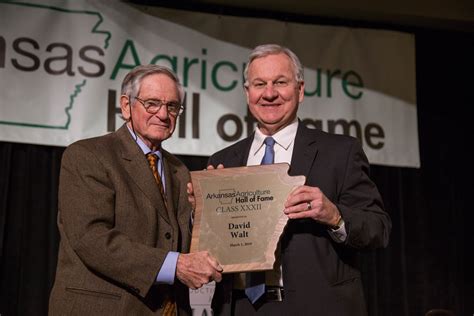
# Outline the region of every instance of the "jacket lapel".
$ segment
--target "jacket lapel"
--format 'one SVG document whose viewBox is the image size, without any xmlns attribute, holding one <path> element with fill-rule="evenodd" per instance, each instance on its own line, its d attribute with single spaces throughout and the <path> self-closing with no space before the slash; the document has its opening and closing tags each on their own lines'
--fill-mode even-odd
<svg viewBox="0 0 474 316">
<path fill-rule="evenodd" d="M 189 247 L 191 230 L 191 205 L 187 201 L 187 193 L 181 190 L 185 183 L 191 181 L 188 173 L 184 174 L 175 163 L 178 163 L 177 159 L 167 152 L 164 149 L 162 152 L 165 165 L 165 175 L 167 183 L 167 189 L 168 209 L 168 215 L 171 220 L 171 224 L 174 229 L 174 236 L 175 240 L 180 240 L 178 251 L 188 251 Z"/>
<path fill-rule="evenodd" d="M 180 189 L 180 184 L 178 179 L 176 175 L 177 171 L 173 164 L 169 163 L 169 159 L 167 159 L 167 151 L 162 150 L 163 163 L 164 167 L 164 173 L 166 184 L 166 191 L 167 207 L 168 217 L 172 226 L 175 228 L 179 227 L 176 219 L 177 217 L 177 204 L 179 200 Z"/>
<path fill-rule="evenodd" d="M 234 146 L 233 151 L 234 151 L 232 155 L 231 154 L 227 162 L 227 165 L 224 165 L 224 167 L 235 167 L 246 166 L 250 150 L 254 137 L 254 133 L 242 141 L 239 145 L 240 146 Z"/>
<path fill-rule="evenodd" d="M 157 210 L 157 212 L 166 222 L 171 223 L 167 211 L 160 211 L 166 209 L 163 199 L 152 173 L 149 168 L 145 157 L 143 153 L 133 139 L 125 124 L 116 132 L 122 144 L 122 159 L 125 161 L 124 166 L 131 178 L 140 189 L 152 203 Z"/>
<path fill-rule="evenodd" d="M 304 125 L 300 120 L 298 127 L 295 139 L 295 143 L 293 151 L 289 173 L 291 176 L 300 175 L 307 175 L 313 165 L 318 151 L 317 144 L 316 140 L 311 130 L 304 126 Z"/>
</svg>

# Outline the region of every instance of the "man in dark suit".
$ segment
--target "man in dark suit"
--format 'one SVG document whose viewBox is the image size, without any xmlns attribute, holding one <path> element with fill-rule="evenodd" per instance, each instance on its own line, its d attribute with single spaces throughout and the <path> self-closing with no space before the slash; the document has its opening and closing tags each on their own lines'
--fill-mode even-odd
<svg viewBox="0 0 474 316">
<path fill-rule="evenodd" d="M 183 90 L 177 77 L 167 68 L 155 65 L 137 66 L 124 78 L 120 101 L 122 116 L 127 122 L 117 131 L 105 136 L 79 141 L 68 147 L 63 155 L 60 178 L 58 223 L 61 239 L 55 283 L 50 296 L 50 315 L 175 315 L 190 314 L 188 287 L 195 289 L 212 280 L 220 281 L 222 270 L 215 259 L 206 252 L 187 254 L 190 241 L 191 206 L 187 200 L 186 185 L 189 181 L 189 172 L 179 160 L 162 148 L 162 142 L 171 136 L 175 128 L 177 116 L 182 112 Z"/>
<path fill-rule="evenodd" d="M 249 287 L 249 275 L 237 274 L 226 275 L 223 282 L 217 285 L 213 301 L 214 314 L 233 315 L 303 315 L 346 316 L 367 315 L 361 280 L 361 275 L 356 263 L 356 256 L 359 251 L 387 246 L 391 227 L 390 218 L 383 208 L 382 200 L 376 187 L 369 177 L 369 164 L 358 140 L 352 137 L 328 134 L 319 130 L 308 129 L 297 119 L 297 110 L 304 97 L 303 69 L 296 55 L 288 49 L 277 45 L 262 45 L 255 48 L 250 55 L 244 74 L 247 103 L 258 124 L 253 135 L 213 155 L 209 160 L 210 168 L 219 166 L 234 167 L 260 164 L 268 150 L 274 163 L 286 162 L 290 164 L 290 175 L 306 175 L 306 184 L 297 188 L 288 196 L 283 212 L 290 218 L 281 239 L 278 258 L 273 270 L 265 273 L 265 289 L 261 296 L 248 298 L 245 289 Z M 271 142 L 266 141 L 271 136 Z"/>
</svg>

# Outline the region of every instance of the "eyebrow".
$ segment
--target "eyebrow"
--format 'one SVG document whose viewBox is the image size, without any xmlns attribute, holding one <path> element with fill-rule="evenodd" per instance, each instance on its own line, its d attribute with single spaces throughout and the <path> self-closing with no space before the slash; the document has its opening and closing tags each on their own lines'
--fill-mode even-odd
<svg viewBox="0 0 474 316">
<path fill-rule="evenodd" d="M 165 100 L 158 98 L 145 98 L 139 97 L 144 101 L 149 101 L 153 100 L 154 101 L 158 101 L 166 103 L 174 102 L 179 103 L 179 100 L 175 99 L 171 99 L 165 102 Z"/>
<path fill-rule="evenodd" d="M 284 75 L 281 75 L 279 76 L 275 79 L 269 80 L 270 81 L 276 81 L 282 79 L 286 79 L 290 80 L 292 79 Z M 268 80 L 266 80 L 262 79 L 258 77 L 256 78 L 251 81 L 252 83 L 256 81 L 258 81 L 267 82 Z"/>
</svg>

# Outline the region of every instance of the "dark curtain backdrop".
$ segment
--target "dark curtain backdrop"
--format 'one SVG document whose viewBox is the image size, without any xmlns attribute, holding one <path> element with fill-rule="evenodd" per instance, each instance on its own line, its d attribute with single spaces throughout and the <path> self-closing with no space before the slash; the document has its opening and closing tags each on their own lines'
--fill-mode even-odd
<svg viewBox="0 0 474 316">
<path fill-rule="evenodd" d="M 473 161 L 470 151 L 473 113 L 474 37 L 472 33 L 414 30 L 416 37 L 416 59 L 419 135 L 421 158 L 421 169 L 372 166 L 372 175 L 380 190 L 393 221 L 391 240 L 387 249 L 362 254 L 361 259 L 364 276 L 365 292 L 371 316 L 400 315 L 423 315 L 431 308 L 444 308 L 452 310 L 458 315 L 474 315 L 473 259 L 471 255 L 473 242 L 473 211 L 471 199 L 473 192 Z M 58 178 L 61 158 L 64 148 L 0 142 L 0 315 L 46 315 L 49 292 L 53 283 L 59 238 L 56 226 Z M 191 170 L 203 169 L 206 164 L 207 157 L 180 156 Z"/>
</svg>

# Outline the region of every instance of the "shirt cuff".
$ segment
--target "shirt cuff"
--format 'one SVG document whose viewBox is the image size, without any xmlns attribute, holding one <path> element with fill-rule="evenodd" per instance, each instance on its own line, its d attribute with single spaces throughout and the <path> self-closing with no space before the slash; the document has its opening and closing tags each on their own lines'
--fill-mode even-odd
<svg viewBox="0 0 474 316">
<path fill-rule="evenodd" d="M 167 255 L 159 272 L 156 278 L 156 283 L 163 284 L 167 284 L 171 285 L 174 284 L 175 276 L 176 269 L 179 252 L 173 252 L 169 251 Z"/>
<path fill-rule="evenodd" d="M 330 228 L 329 227 L 328 232 L 332 239 L 337 243 L 341 243 L 345 241 L 347 237 L 347 233 L 345 229 L 345 223 L 343 222 L 341 226 L 338 229 L 334 230 Z"/>
</svg>

